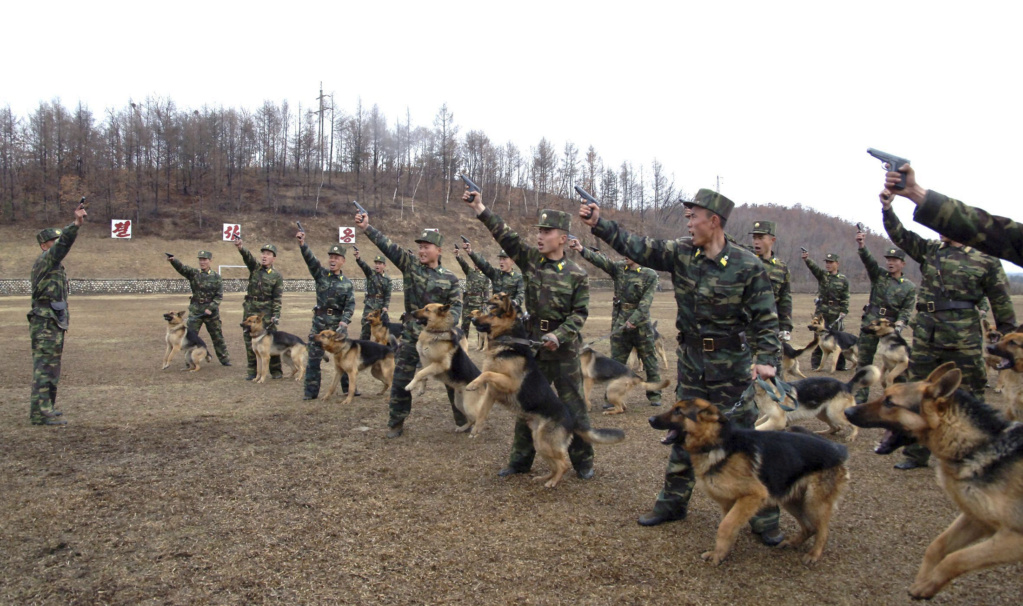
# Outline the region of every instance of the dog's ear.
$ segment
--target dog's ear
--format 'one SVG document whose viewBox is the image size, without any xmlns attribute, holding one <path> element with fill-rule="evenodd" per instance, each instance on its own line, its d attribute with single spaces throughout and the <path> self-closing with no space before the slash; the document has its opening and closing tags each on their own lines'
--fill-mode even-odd
<svg viewBox="0 0 1023 606">
<path fill-rule="evenodd" d="M 982 328 L 985 333 L 986 333 L 990 332 L 991 328 L 990 324 L 986 318 L 982 318 Z"/>
<path fill-rule="evenodd" d="M 951 364 L 951 367 L 938 377 L 936 381 L 931 381 L 931 377 L 927 377 L 930 384 L 927 389 L 927 395 L 932 398 L 937 399 L 944 399 L 949 398 L 953 395 L 960 385 L 962 377 L 961 371 L 955 367 L 953 362 L 940 366 L 935 372 Z"/>
<path fill-rule="evenodd" d="M 938 382 L 944 374 L 955 368 L 955 362 L 946 362 L 938 367 L 933 371 L 930 374 L 925 380 L 927 382 L 933 384 Z"/>
<path fill-rule="evenodd" d="M 446 304 L 439 307 L 438 310 L 439 313 L 447 313 L 451 307 L 450 304 Z"/>
</svg>

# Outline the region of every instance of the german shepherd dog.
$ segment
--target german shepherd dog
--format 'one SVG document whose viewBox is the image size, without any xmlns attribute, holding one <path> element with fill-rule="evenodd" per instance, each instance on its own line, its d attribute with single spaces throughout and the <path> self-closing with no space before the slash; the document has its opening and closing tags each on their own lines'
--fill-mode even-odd
<svg viewBox="0 0 1023 606">
<path fill-rule="evenodd" d="M 184 349 L 186 366 L 184 370 L 199 371 L 199 362 L 204 359 L 208 363 L 212 362 L 212 358 L 205 343 L 196 331 L 187 327 L 187 311 L 165 313 L 163 317 L 168 323 L 166 331 L 166 349 L 162 369 L 167 369 L 174 355 L 180 350 Z"/>
<path fill-rule="evenodd" d="M 819 345 L 820 341 L 820 337 L 815 331 L 813 337 L 809 344 L 802 348 L 796 349 L 787 342 L 782 342 L 783 349 L 782 368 L 783 372 L 806 379 L 807 377 L 802 372 L 799 366 L 798 358 L 808 351 L 811 351 Z"/>
<path fill-rule="evenodd" d="M 370 368 L 372 376 L 382 382 L 383 387 L 378 396 L 387 393 L 391 387 L 395 366 L 395 351 L 388 346 L 371 341 L 349 339 L 346 334 L 324 329 L 312 337 L 325 351 L 330 353 L 335 372 L 330 387 L 320 398 L 325 400 L 330 398 L 335 392 L 340 384 L 342 374 L 347 373 L 349 377 L 349 389 L 347 397 L 343 402 L 344 406 L 350 404 L 354 398 L 359 371 Z"/>
<path fill-rule="evenodd" d="M 760 383 L 756 383 L 754 389 L 754 400 L 762 416 L 755 426 L 756 430 L 783 430 L 789 422 L 814 417 L 828 424 L 829 429 L 816 432 L 820 434 L 836 434 L 847 426 L 851 428 L 849 442 L 856 439 L 859 428 L 849 424 L 844 415 L 845 409 L 855 404 L 854 390 L 864 387 L 868 387 L 877 382 L 880 372 L 876 366 L 866 366 L 857 370 L 851 380 L 844 383 L 832 377 L 812 377 L 792 383 L 793 392 L 789 401 L 795 404 L 795 411 L 785 412 L 780 405 L 785 402 L 785 396 L 777 386 L 771 385 L 775 393 L 768 393 Z"/>
<path fill-rule="evenodd" d="M 649 418 L 652 428 L 668 432 L 663 442 L 670 444 L 682 438 L 684 449 L 689 453 L 698 483 L 722 508 L 724 516 L 718 528 L 715 548 L 702 554 L 702 558 L 718 565 L 731 551 L 741 527 L 764 506 L 779 505 L 795 517 L 800 527 L 800 533 L 780 543 L 781 547 L 798 547 L 815 534 L 814 544 L 801 560 L 808 566 L 818 562 L 827 540 L 830 519 L 849 478 L 845 463 L 849 454 L 844 446 L 816 436 L 799 432 L 765 431 L 738 428 L 715 406 L 701 399 L 678 402 L 662 414 Z"/>
<path fill-rule="evenodd" d="M 960 509 L 960 516 L 929 545 L 909 593 L 914 598 L 932 598 L 952 579 L 965 573 L 999 564 L 1023 561 L 1023 424 L 1008 422 L 994 409 L 978 401 L 966 391 L 960 389 L 961 371 L 951 361 L 938 367 L 923 381 L 890 385 L 881 398 L 849 409 L 845 412 L 851 422 L 862 427 L 879 427 L 888 431 L 875 452 L 886 455 L 899 446 L 917 442 L 928 447 L 937 461 L 937 481 Z"/>
<path fill-rule="evenodd" d="M 264 383 L 270 374 L 269 367 L 271 356 L 280 356 L 283 360 L 287 360 L 292 369 L 291 377 L 298 381 L 303 381 L 308 359 L 306 343 L 298 336 L 282 331 L 269 331 L 263 326 L 263 314 L 256 314 L 248 317 L 239 325 L 249 331 L 251 339 L 251 345 L 257 361 L 256 383 Z"/>
<path fill-rule="evenodd" d="M 587 408 L 592 408 L 591 395 L 595 383 L 602 382 L 607 382 L 605 395 L 612 408 L 603 412 L 606 415 L 620 414 L 625 412 L 624 398 L 628 392 L 638 386 L 642 385 L 646 391 L 658 391 L 667 387 L 671 383 L 667 379 L 658 383 L 645 381 L 626 365 L 599 353 L 588 346 L 583 348 L 580 357 L 583 379 L 583 388 L 584 398 Z"/>
<path fill-rule="evenodd" d="M 1023 421 L 1023 326 L 1016 328 L 1017 332 L 1009 333 L 996 343 L 987 347 L 988 354 L 998 357 L 999 361 L 995 368 L 999 373 L 999 381 L 1002 385 L 1002 392 L 1005 397 L 1006 403 L 1004 413 L 1007 419 L 1011 421 Z"/>
<path fill-rule="evenodd" d="M 549 474 L 535 476 L 534 480 L 543 481 L 546 488 L 554 488 L 571 467 L 568 448 L 574 434 L 592 444 L 608 444 L 624 441 L 625 433 L 618 429 L 594 429 L 574 418 L 566 404 L 559 399 L 548 381 L 539 369 L 528 334 L 519 318 L 519 312 L 507 293 L 497 293 L 490 298 L 487 312 L 476 316 L 473 321 L 477 329 L 490 335 L 489 346 L 482 373 L 466 387 L 466 391 L 481 391 L 485 396 L 480 406 L 480 419 L 484 419 L 496 401 L 523 417 L 531 428 L 534 449 L 548 463 Z"/>
<path fill-rule="evenodd" d="M 985 364 L 990 368 L 997 372 L 997 381 L 993 391 L 996 393 L 1002 393 L 1005 386 L 1005 379 L 1009 372 L 1009 368 L 999 368 L 1002 364 L 1003 357 L 987 353 L 984 356 Z M 988 322 L 986 318 L 982 320 L 983 334 L 986 344 L 985 351 L 1002 340 L 1004 335 Z"/>
<path fill-rule="evenodd" d="M 887 318 L 881 318 L 871 322 L 862 328 L 864 332 L 879 337 L 878 347 L 875 354 L 875 360 L 880 355 L 881 365 L 881 384 L 883 388 L 893 384 L 896 378 L 907 370 L 910 358 L 910 344 L 900 335 L 900 330 Z"/>
<path fill-rule="evenodd" d="M 807 328 L 818 335 L 820 339 L 819 345 L 822 351 L 821 364 L 814 370 L 821 371 L 826 368 L 825 363 L 830 363 L 830 369 L 826 372 L 835 373 L 839 357 L 844 355 L 848 364 L 855 365 L 857 350 L 856 344 L 858 339 L 853 334 L 829 328 L 826 326 L 824 318 L 821 314 L 816 314 Z"/>
<path fill-rule="evenodd" d="M 366 314 L 365 318 L 370 326 L 370 340 L 376 343 L 389 346 L 392 350 L 397 351 L 398 343 L 398 339 L 401 335 L 402 329 L 402 325 L 397 323 L 386 323 L 382 321 L 382 310 L 374 310 Z"/>
<path fill-rule="evenodd" d="M 657 321 L 653 321 L 651 327 L 654 337 L 654 341 L 655 353 L 661 360 L 663 364 L 663 369 L 668 369 L 668 363 L 664 343 L 664 337 L 657 329 Z M 641 365 L 638 356 L 637 348 L 633 348 L 630 352 L 626 365 L 635 371 L 639 370 Z"/>
</svg>

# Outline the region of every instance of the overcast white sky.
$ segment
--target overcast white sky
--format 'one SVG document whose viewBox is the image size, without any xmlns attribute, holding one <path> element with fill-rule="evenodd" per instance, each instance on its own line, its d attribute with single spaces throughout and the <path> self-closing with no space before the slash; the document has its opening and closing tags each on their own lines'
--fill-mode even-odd
<svg viewBox="0 0 1023 606">
<path fill-rule="evenodd" d="M 921 184 L 1001 214 L 1023 218 L 1018 192 L 1006 185 L 1023 156 L 1018 145 L 1023 138 L 1021 5 L 1008 2 L 645 2 L 359 2 L 225 2 L 19 2 L 4 10 L 0 101 L 24 117 L 41 102 L 59 97 L 69 108 L 82 100 L 101 119 L 104 109 L 153 95 L 171 97 L 182 109 L 209 105 L 255 109 L 265 100 L 314 105 L 320 82 L 345 110 L 378 104 L 392 123 L 409 108 L 414 124 L 428 125 L 445 101 L 462 133 L 481 128 L 497 143 L 513 140 L 524 152 L 545 136 L 560 149 L 569 140 L 584 150 L 591 144 L 614 167 L 626 160 L 648 167 L 656 157 L 687 192 L 713 186 L 720 175 L 722 192 L 738 203 L 799 203 L 882 230 L 877 194 L 884 179 L 880 164 L 864 152 L 871 146 L 911 159 Z M 896 209 L 907 220 L 913 205 L 902 200 Z"/>
</svg>

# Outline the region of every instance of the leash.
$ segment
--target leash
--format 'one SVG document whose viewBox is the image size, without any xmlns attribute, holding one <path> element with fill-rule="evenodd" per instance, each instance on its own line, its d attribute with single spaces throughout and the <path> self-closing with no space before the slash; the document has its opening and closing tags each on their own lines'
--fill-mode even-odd
<svg viewBox="0 0 1023 606">
<path fill-rule="evenodd" d="M 502 336 L 493 339 L 494 342 L 499 343 L 506 343 L 522 345 L 526 346 L 532 349 L 538 349 L 542 344 L 542 342 L 502 335 Z"/>
<path fill-rule="evenodd" d="M 797 409 L 786 406 L 783 402 L 789 399 L 796 400 L 793 394 L 795 390 L 792 385 L 781 380 L 776 377 L 772 378 L 773 384 L 763 379 L 758 376 L 748 389 L 753 389 L 753 385 L 758 385 L 785 411 L 792 412 Z"/>
</svg>

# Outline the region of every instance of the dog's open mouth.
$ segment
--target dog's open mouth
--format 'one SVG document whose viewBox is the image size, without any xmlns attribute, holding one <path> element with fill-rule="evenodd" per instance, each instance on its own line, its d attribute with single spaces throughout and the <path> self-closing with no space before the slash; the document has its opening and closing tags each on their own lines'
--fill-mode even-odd
<svg viewBox="0 0 1023 606">
<path fill-rule="evenodd" d="M 1013 367 L 1014 365 L 1013 361 L 1004 357 L 1002 357 L 996 366 L 996 370 L 1003 370 L 1008 369 Z"/>
<path fill-rule="evenodd" d="M 874 449 L 875 454 L 884 455 L 890 454 L 899 448 L 905 446 L 915 443 L 916 441 L 913 437 L 901 432 L 897 432 L 890 430 L 886 430 L 881 440 Z"/>
<path fill-rule="evenodd" d="M 677 429 L 671 429 L 666 432 L 665 437 L 661 441 L 662 444 L 669 445 L 675 444 L 679 439 L 682 433 Z"/>
</svg>

